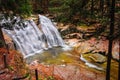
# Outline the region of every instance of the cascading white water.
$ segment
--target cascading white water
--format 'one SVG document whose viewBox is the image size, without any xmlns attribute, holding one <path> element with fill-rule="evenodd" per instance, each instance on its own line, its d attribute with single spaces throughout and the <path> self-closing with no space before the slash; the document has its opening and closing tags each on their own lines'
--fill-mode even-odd
<svg viewBox="0 0 120 80">
<path fill-rule="evenodd" d="M 50 19 L 42 15 L 39 15 L 40 22 L 41 26 L 41 28 L 47 40 L 48 44 L 49 47 L 54 46 L 64 46 L 65 45 L 64 42 L 61 37 L 57 29 L 51 21 Z"/>
<path fill-rule="evenodd" d="M 13 30 L 9 30 L 5 29 L 4 30 L 13 40 L 16 44 L 17 48 L 18 49 L 23 53 L 24 57 L 27 57 L 35 54 L 40 52 L 40 51 L 44 49 L 51 48 L 54 46 L 63 46 L 65 45 L 64 42 L 61 37 L 56 27 L 52 24 L 51 20 L 44 16 L 40 15 L 39 16 L 41 28 L 41 31 L 34 22 L 35 21 L 31 20 L 23 22 L 24 24 L 24 26 L 21 22 L 21 24 L 15 24 Z"/>
</svg>

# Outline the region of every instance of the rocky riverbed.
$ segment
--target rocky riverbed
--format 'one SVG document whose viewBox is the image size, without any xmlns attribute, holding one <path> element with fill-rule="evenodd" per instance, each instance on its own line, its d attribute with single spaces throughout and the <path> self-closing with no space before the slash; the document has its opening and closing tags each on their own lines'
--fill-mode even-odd
<svg viewBox="0 0 120 80">
<path fill-rule="evenodd" d="M 38 74 L 39 79 L 44 80 L 44 79 L 51 80 L 105 80 L 106 70 L 106 64 L 108 49 L 108 41 L 105 36 L 92 36 L 98 32 L 102 34 L 101 30 L 104 30 L 99 26 L 101 25 L 96 25 L 100 27 L 93 28 L 95 27 L 89 27 L 89 29 L 85 27 L 76 27 L 69 25 L 58 24 L 58 28 L 62 35 L 66 44 L 72 49 L 70 50 L 65 51 L 60 49 L 55 49 L 48 51 L 43 52 L 42 54 L 38 54 L 34 56 L 31 58 L 26 59 L 26 63 L 25 64 L 23 56 L 16 54 L 14 54 L 18 52 L 14 52 L 9 56 L 8 61 L 11 60 L 13 60 L 8 64 L 14 66 L 6 69 L 5 69 L 5 74 L 1 74 L 0 77 L 1 79 L 5 80 L 9 80 L 17 76 L 18 77 L 20 77 L 26 75 L 26 73 L 29 73 L 30 75 L 31 80 L 35 80 L 35 68 L 36 70 L 37 68 L 39 76 Z M 112 59 L 111 72 L 111 80 L 117 80 L 118 68 L 118 64 L 117 60 L 119 59 L 119 41 L 117 38 L 113 43 Z M 5 39 L 7 44 L 8 44 L 9 49 L 15 49 L 12 41 L 5 33 L 4 35 Z M 0 63 L 1 67 L 1 70 L 3 69 L 4 70 L 4 66 L 3 62 L 2 63 Z M 16 76 L 15 73 L 18 68 L 19 70 L 19 71 Z M 0 52 L 0 53 L 4 53 L 5 52 Z M 3 59 L 4 58 L 0 58 L 2 59 L 1 62 Z M 4 72 L 2 70 L 1 73 Z M 3 56 L 3 54 L 0 55 Z M 18 62 L 17 60 L 18 57 Z M 12 69 L 13 71 L 10 70 Z M 29 79 L 24 79 L 27 80 Z"/>
<path fill-rule="evenodd" d="M 108 41 L 104 41 L 100 43 L 96 38 L 91 38 L 91 39 L 83 41 L 81 41 L 77 39 L 66 39 L 66 44 L 67 44 L 73 48 L 69 51 L 58 53 L 57 55 L 51 56 L 54 54 L 47 52 L 49 53 L 45 53 L 38 55 L 37 56 L 37 57 L 40 56 L 43 58 L 41 59 L 34 58 L 32 63 L 29 66 L 31 70 L 38 69 L 39 74 L 43 73 L 41 72 L 45 73 L 40 76 L 46 76 L 45 75 L 49 76 L 53 76 L 56 80 L 57 77 L 57 80 L 105 80 L 106 64 L 107 57 L 106 59 L 106 57 Z M 118 68 L 118 62 L 116 60 L 112 60 L 111 71 L 111 80 L 117 80 Z M 113 53 L 114 51 L 116 52 L 118 50 L 114 50 Z M 116 74 L 116 75 L 113 74 L 117 73 Z M 45 77 L 41 77 L 43 78 Z M 39 66 L 41 67 L 38 67 Z"/>
</svg>

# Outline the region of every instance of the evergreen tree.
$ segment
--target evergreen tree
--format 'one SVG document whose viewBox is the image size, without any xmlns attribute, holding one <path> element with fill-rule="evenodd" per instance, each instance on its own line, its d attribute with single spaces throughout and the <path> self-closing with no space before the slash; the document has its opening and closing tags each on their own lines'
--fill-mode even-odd
<svg viewBox="0 0 120 80">
<path fill-rule="evenodd" d="M 3 12 L 3 10 L 8 11 L 13 11 L 16 15 L 16 13 L 19 14 L 26 15 L 30 15 L 32 12 L 32 7 L 30 3 L 30 0 L 1 0 L 0 3 L 0 7 Z"/>
</svg>

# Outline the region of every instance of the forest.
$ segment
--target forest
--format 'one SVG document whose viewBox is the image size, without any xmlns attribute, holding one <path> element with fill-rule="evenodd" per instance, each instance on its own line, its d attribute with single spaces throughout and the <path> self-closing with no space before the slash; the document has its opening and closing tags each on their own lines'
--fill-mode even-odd
<svg viewBox="0 0 120 80">
<path fill-rule="evenodd" d="M 120 80 L 120 21 L 120 0 L 62 0 L 0 0 L 0 80 Z"/>
</svg>

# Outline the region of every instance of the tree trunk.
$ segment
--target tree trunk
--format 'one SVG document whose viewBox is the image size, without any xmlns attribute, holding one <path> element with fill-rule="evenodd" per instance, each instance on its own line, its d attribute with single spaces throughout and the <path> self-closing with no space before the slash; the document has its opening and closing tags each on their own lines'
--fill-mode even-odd
<svg viewBox="0 0 120 80">
<path fill-rule="evenodd" d="M 49 0 L 41 0 L 41 6 L 44 12 L 44 13 L 48 13 Z"/>
<path fill-rule="evenodd" d="M 91 18 L 93 16 L 94 10 L 94 0 L 91 0 Z"/>
<path fill-rule="evenodd" d="M 103 17 L 104 5 L 104 0 L 100 0 L 100 9 L 102 17 Z"/>
<path fill-rule="evenodd" d="M 120 38 L 119 40 L 119 61 L 118 59 L 119 63 L 118 72 L 118 80 L 120 80 Z"/>
<path fill-rule="evenodd" d="M 108 52 L 107 63 L 106 76 L 106 80 L 110 80 L 110 72 L 111 64 L 112 52 L 112 48 L 113 36 L 114 30 L 114 26 L 115 18 L 114 20 L 115 16 L 114 17 L 115 9 L 115 0 L 112 0 L 111 8 L 110 13 L 110 27 L 109 40 Z"/>
<path fill-rule="evenodd" d="M 109 8 L 110 5 L 110 0 L 106 0 L 106 3 Z"/>
</svg>

